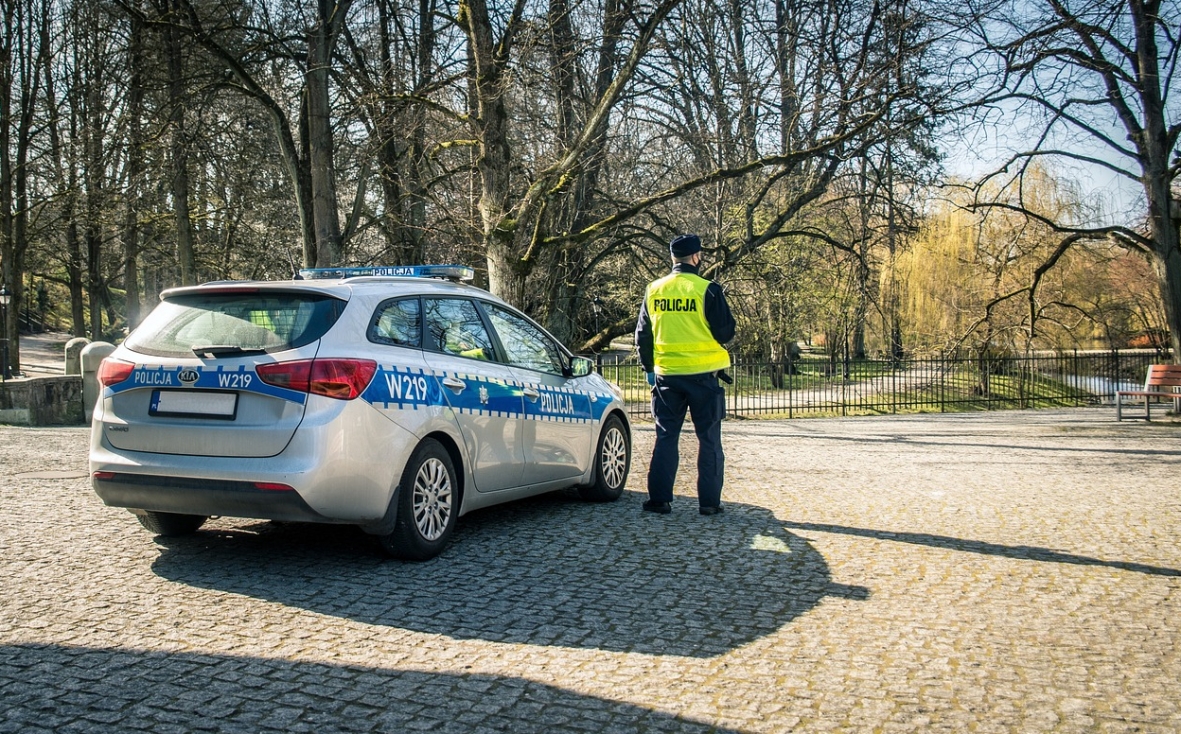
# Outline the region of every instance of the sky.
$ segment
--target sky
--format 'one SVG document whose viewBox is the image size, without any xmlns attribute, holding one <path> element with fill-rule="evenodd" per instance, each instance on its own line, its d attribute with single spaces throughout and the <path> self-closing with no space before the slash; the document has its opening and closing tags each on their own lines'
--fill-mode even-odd
<svg viewBox="0 0 1181 734">
<path fill-rule="evenodd" d="M 975 180 L 997 170 L 1017 153 L 1030 150 L 1036 146 L 1041 130 L 1036 121 L 1016 110 L 1006 110 L 993 120 L 978 123 L 948 137 L 943 147 L 945 156 L 944 165 L 949 176 L 955 179 Z M 1059 176 L 1074 184 L 1084 201 L 1097 207 L 1102 219 L 1095 224 L 1116 224 L 1135 228 L 1146 217 L 1146 205 L 1142 184 L 1102 166 L 1061 157 L 1054 157 L 1046 161 Z M 1100 159 L 1134 172 L 1135 162 L 1118 156 L 1114 151 L 1090 138 L 1075 135 L 1072 140 L 1061 134 L 1041 147 L 1067 149 L 1077 154 Z M 1123 137 L 1113 127 L 1108 130 L 1113 137 Z"/>
</svg>

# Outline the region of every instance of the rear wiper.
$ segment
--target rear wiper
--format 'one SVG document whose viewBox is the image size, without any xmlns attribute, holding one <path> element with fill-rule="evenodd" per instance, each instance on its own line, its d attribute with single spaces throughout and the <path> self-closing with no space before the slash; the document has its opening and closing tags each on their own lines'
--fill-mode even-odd
<svg viewBox="0 0 1181 734">
<path fill-rule="evenodd" d="M 191 349 L 194 354 L 199 357 L 212 358 L 216 358 L 228 356 L 237 356 L 255 354 L 266 354 L 266 349 L 259 347 L 243 347 L 235 345 L 194 345 Z"/>
</svg>

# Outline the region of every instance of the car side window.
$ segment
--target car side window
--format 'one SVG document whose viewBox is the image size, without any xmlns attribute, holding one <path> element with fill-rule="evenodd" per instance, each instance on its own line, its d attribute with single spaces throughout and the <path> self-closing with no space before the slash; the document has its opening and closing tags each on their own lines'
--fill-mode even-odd
<svg viewBox="0 0 1181 734">
<path fill-rule="evenodd" d="M 552 340 L 533 324 L 519 316 L 496 306 L 487 306 L 489 318 L 506 352 L 506 359 L 511 365 L 527 369 L 557 374 L 563 374 L 564 361 L 560 350 Z"/>
<path fill-rule="evenodd" d="M 418 298 L 412 298 L 385 302 L 379 306 L 370 325 L 369 336 L 371 341 L 395 346 L 422 347 L 420 310 Z"/>
<path fill-rule="evenodd" d="M 424 299 L 423 303 L 427 336 L 426 347 L 458 356 L 494 361 L 495 355 L 491 340 L 474 302 L 464 299 Z"/>
</svg>

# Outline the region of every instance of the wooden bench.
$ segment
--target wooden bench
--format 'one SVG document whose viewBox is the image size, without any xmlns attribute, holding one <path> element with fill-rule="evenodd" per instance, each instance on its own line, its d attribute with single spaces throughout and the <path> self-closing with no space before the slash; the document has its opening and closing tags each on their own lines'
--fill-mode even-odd
<svg viewBox="0 0 1181 734">
<path fill-rule="evenodd" d="M 1181 365 L 1171 364 L 1155 364 L 1149 366 L 1143 390 L 1125 391 L 1117 391 L 1115 398 L 1117 420 L 1123 420 L 1122 410 L 1125 397 L 1144 399 L 1145 409 L 1145 415 L 1128 416 L 1132 418 L 1143 418 L 1147 421 L 1151 421 L 1151 408 L 1154 398 L 1165 398 L 1172 399 L 1174 404 L 1174 412 L 1181 412 L 1181 392 L 1177 392 L 1177 388 L 1181 387 Z"/>
</svg>

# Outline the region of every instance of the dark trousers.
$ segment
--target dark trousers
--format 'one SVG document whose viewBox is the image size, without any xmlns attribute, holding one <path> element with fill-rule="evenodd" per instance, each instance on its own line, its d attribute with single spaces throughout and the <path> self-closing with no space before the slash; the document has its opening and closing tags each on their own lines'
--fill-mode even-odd
<svg viewBox="0 0 1181 734">
<path fill-rule="evenodd" d="M 724 391 L 713 372 L 695 375 L 657 375 L 655 386 L 652 391 L 652 410 L 655 422 L 655 443 L 647 480 L 647 486 L 650 499 L 656 502 L 671 502 L 673 498 L 673 487 L 679 463 L 679 438 L 687 410 L 691 416 L 699 444 L 697 463 L 698 477 L 696 485 L 700 507 L 715 507 L 720 505 L 724 471 L 724 457 L 721 439 L 721 422 L 724 415 Z"/>
</svg>

